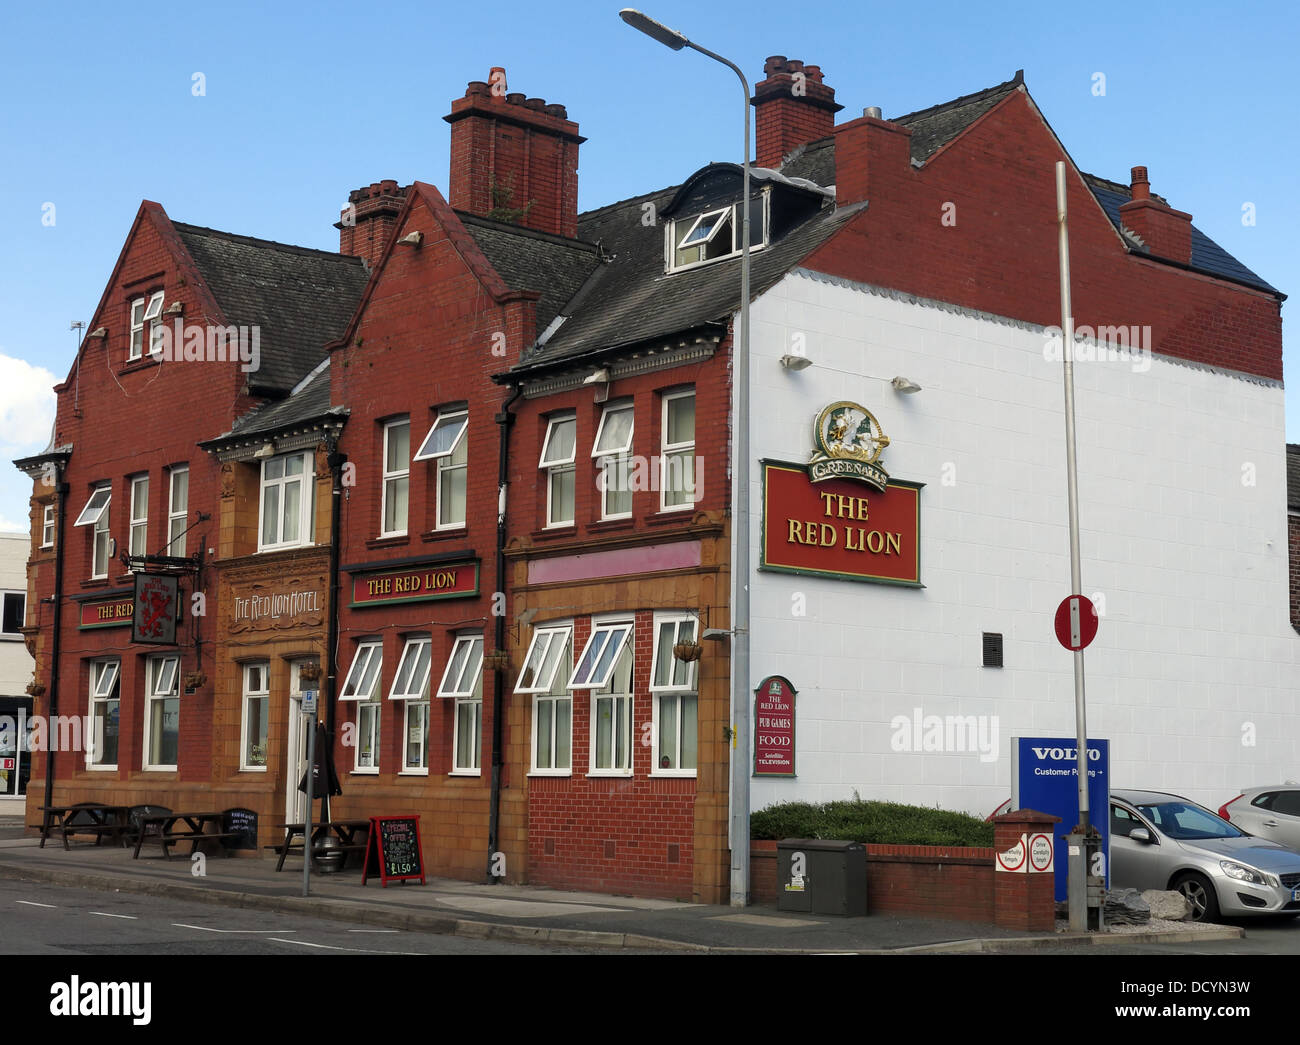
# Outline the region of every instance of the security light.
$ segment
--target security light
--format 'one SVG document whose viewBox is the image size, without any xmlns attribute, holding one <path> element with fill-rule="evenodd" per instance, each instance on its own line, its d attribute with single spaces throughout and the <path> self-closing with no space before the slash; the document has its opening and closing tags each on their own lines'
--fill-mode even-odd
<svg viewBox="0 0 1300 1045">
<path fill-rule="evenodd" d="M 806 356 L 797 354 L 786 354 L 781 357 L 780 362 L 785 369 L 793 371 L 800 371 L 812 366 L 812 360 Z"/>
<path fill-rule="evenodd" d="M 892 379 L 891 384 L 896 391 L 905 394 L 912 394 L 921 391 L 921 386 L 910 380 L 901 376 L 897 376 Z"/>
</svg>

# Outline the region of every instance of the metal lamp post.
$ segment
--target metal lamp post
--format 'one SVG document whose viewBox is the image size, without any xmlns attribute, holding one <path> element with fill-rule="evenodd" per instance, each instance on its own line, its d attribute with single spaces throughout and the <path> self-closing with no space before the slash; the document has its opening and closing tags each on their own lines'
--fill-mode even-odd
<svg viewBox="0 0 1300 1045">
<path fill-rule="evenodd" d="M 735 357 L 736 400 L 734 490 L 732 518 L 733 532 L 732 595 L 732 660 L 731 683 L 733 726 L 732 734 L 730 844 L 731 857 L 730 904 L 741 908 L 748 904 L 749 882 L 750 785 L 749 768 L 749 562 L 750 558 L 749 507 L 749 331 L 750 285 L 750 87 L 738 65 L 652 19 L 636 9 L 626 8 L 618 12 L 622 21 L 677 52 L 688 47 L 730 68 L 739 78 L 743 91 L 744 123 L 742 193 L 741 297 L 738 346 Z"/>
</svg>

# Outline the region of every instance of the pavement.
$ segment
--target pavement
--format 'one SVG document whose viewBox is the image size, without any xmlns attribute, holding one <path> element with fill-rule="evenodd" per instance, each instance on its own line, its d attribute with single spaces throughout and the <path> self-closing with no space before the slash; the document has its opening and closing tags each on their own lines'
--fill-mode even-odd
<svg viewBox="0 0 1300 1045">
<path fill-rule="evenodd" d="M 744 908 L 556 890 L 536 886 L 488 884 L 440 878 L 383 886 L 373 877 L 363 887 L 359 868 L 312 876 L 309 897 L 302 897 L 302 859 L 290 857 L 279 874 L 273 858 L 208 856 L 199 875 L 183 852 L 166 861 L 157 846 L 146 845 L 137 861 L 129 848 L 70 839 L 70 851 L 52 838 L 43 850 L 25 834 L 20 820 L 0 820 L 0 878 L 162 896 L 217 905 L 323 917 L 368 926 L 551 945 L 689 953 L 964 953 L 1073 949 L 1111 944 L 1173 943 L 1190 947 L 1202 941 L 1241 938 L 1243 929 L 1233 926 L 1198 926 L 1190 931 L 1111 934 L 1027 934 L 979 923 L 880 914 L 856 918 L 784 913 L 767 904 Z"/>
</svg>

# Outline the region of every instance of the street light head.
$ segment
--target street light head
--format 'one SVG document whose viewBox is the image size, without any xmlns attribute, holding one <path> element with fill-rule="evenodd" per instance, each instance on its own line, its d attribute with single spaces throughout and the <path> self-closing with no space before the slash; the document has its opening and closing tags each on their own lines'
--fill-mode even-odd
<svg viewBox="0 0 1300 1045">
<path fill-rule="evenodd" d="M 667 27 L 634 8 L 626 8 L 619 11 L 619 16 L 625 23 L 649 36 L 658 42 L 674 50 L 681 50 L 689 43 L 685 36 Z"/>
</svg>

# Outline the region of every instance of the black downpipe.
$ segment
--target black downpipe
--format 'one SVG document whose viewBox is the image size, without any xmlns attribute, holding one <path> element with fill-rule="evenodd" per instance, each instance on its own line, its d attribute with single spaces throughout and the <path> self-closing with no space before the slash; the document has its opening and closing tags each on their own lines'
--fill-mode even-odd
<svg viewBox="0 0 1300 1045">
<path fill-rule="evenodd" d="M 336 650 L 339 626 L 339 602 L 340 530 L 342 487 L 342 469 L 347 459 L 346 454 L 339 451 L 336 438 L 331 438 L 327 445 L 329 452 L 327 462 L 331 472 L 332 490 L 329 568 L 330 586 L 330 609 L 327 630 L 325 705 L 326 709 L 326 728 L 332 742 L 335 730 L 336 716 L 337 660 Z"/>
<path fill-rule="evenodd" d="M 493 717 L 487 878 L 490 883 L 498 880 L 494 873 L 495 855 L 499 850 L 500 797 L 503 737 L 504 675 L 503 670 L 493 670 Z M 499 426 L 498 517 L 495 554 L 496 592 L 504 596 L 506 589 L 506 564 L 504 551 L 507 532 L 506 518 L 509 459 L 509 436 L 515 417 L 511 412 L 511 406 L 523 395 L 521 386 L 516 386 L 495 419 Z M 502 605 L 500 613 L 495 614 L 494 629 L 494 650 L 504 650 L 506 633 L 506 606 Z"/>
<path fill-rule="evenodd" d="M 65 544 L 64 530 L 66 498 L 69 489 L 61 467 L 58 472 L 56 486 L 56 550 L 54 588 L 53 633 L 50 652 L 51 660 L 49 696 L 47 722 L 52 729 L 58 712 L 59 675 L 61 638 L 61 612 L 63 601 L 63 575 Z M 55 767 L 55 745 L 47 736 L 44 805 L 48 808 L 53 806 L 53 790 Z"/>
</svg>

